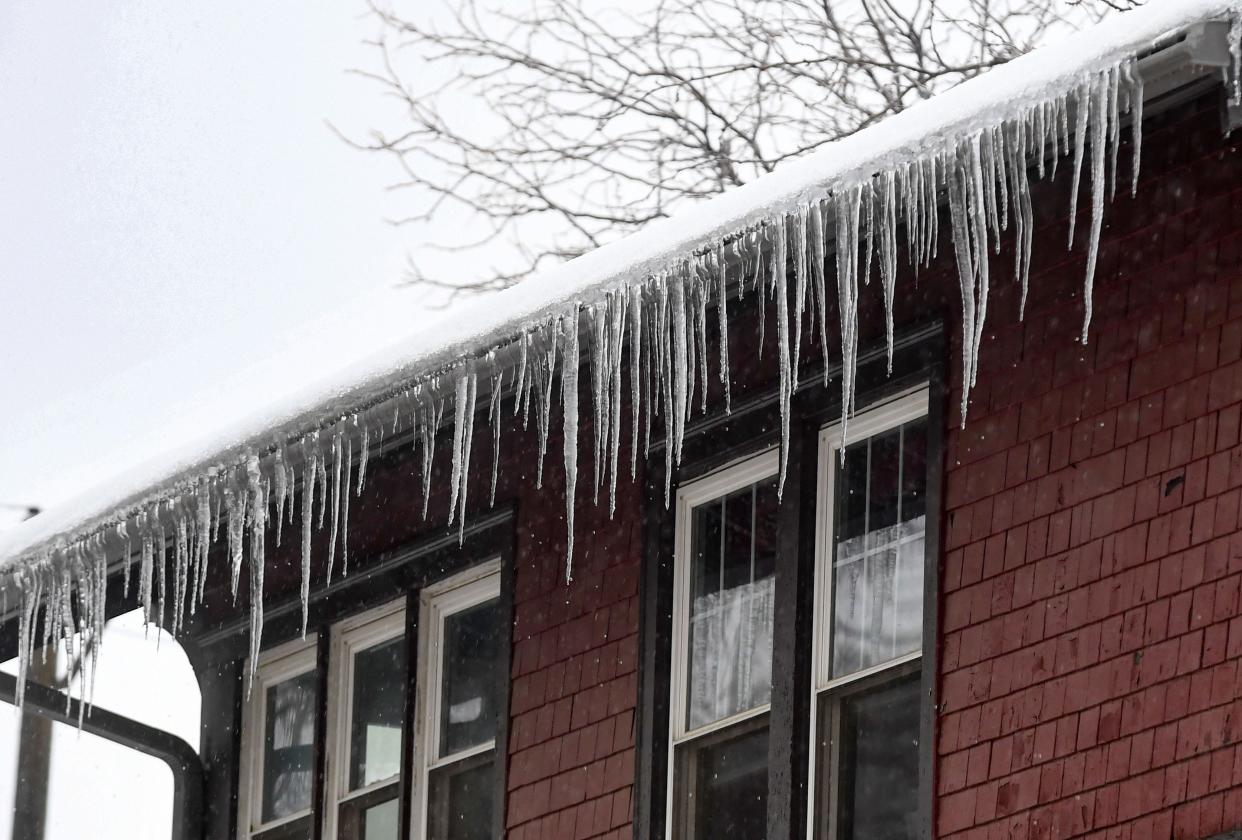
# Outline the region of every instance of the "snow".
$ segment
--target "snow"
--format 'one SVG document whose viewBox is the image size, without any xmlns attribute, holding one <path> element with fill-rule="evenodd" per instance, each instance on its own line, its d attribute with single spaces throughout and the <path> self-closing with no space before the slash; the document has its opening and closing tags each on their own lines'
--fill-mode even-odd
<svg viewBox="0 0 1242 840">
<path fill-rule="evenodd" d="M 1090 294 L 1107 184 L 1115 185 L 1120 113 L 1141 105 L 1141 82 L 1134 71 L 1135 54 L 1188 23 L 1238 13 L 1237 0 L 1184 0 L 1150 5 L 1004 66 L 674 219 L 662 222 L 491 297 L 472 300 L 440 321 L 323 375 L 311 372 L 286 396 L 83 495 L 0 535 L 0 573 L 20 591 L 23 664 L 34 643 L 37 607 L 50 605 L 43 636 L 69 631 L 71 598 L 80 600 L 82 621 L 101 632 L 107 559 L 138 540 L 140 595 L 147 617 L 163 625 L 167 585 L 165 554 L 172 536 L 173 633 L 198 599 L 216 526 L 224 516 L 234 595 L 248 544 L 251 593 L 261 593 L 269 511 L 292 503 L 294 463 L 303 469 L 303 598 L 309 583 L 313 495 L 319 503 L 318 528 L 330 504 L 329 577 L 340 533 L 344 569 L 353 448 L 388 423 L 416 428 L 423 451 L 424 516 L 429 495 L 435 434 L 448 399 L 454 401 L 450 519 L 464 528 L 468 464 L 480 375 L 497 384 L 508 367 L 518 368 L 514 412 L 537 408 L 540 480 L 551 422 L 552 396 L 560 356 L 568 530 L 567 577 L 572 569 L 574 501 L 577 476 L 579 321 L 585 309 L 594 419 L 595 493 L 607 475 L 611 509 L 615 491 L 621 419 L 621 380 L 625 336 L 631 335 L 631 391 L 647 408 L 645 441 L 660 409 L 666 425 L 666 477 L 680 458 L 684 430 L 698 386 L 704 411 L 708 384 L 706 302 L 727 283 L 724 250 L 732 246 L 762 303 L 770 294 L 777 307 L 781 417 L 781 480 L 785 474 L 790 402 L 797 383 L 796 340 L 809 296 L 822 337 L 828 301 L 822 262 L 829 224 L 835 232 L 841 337 L 843 424 L 852 410 L 859 282 L 869 283 L 874 256 L 883 287 L 888 336 L 897 284 L 897 226 L 905 224 L 916 266 L 936 253 L 937 187 L 947 187 L 963 303 L 963 381 L 974 384 L 988 301 L 988 249 L 1013 220 L 1019 231 L 1014 268 L 1025 291 L 1032 226 L 1026 167 L 1051 144 L 1055 157 L 1072 149 L 1075 185 L 1088 163 L 1092 199 L 1083 341 L 1090 327 Z M 262 625 L 262 598 L 251 597 L 252 653 L 257 653 Z M 785 265 L 793 250 L 795 324 L 790 325 Z M 635 401 L 630 440 L 637 442 L 639 401 Z M 721 376 L 727 381 L 727 347 L 721 344 Z"/>
</svg>

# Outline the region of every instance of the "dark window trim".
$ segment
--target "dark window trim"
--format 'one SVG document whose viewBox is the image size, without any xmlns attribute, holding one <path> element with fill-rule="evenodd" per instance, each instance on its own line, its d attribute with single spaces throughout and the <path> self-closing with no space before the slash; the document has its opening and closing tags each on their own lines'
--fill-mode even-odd
<svg viewBox="0 0 1242 840">
<path fill-rule="evenodd" d="M 809 741 L 813 679 L 810 644 L 814 613 L 813 593 L 817 448 L 819 430 L 840 416 L 839 366 L 830 370 L 828 388 L 819 375 L 806 377 L 795 392 L 784 500 L 778 513 L 781 532 L 777 562 L 768 805 L 768 840 L 804 840 L 807 836 L 808 772 L 812 758 Z M 937 700 L 939 583 L 942 558 L 941 504 L 943 477 L 946 342 L 942 323 L 935 322 L 904 332 L 894 343 L 893 374 L 887 374 L 887 347 L 879 344 L 860 353 L 857 378 L 858 412 L 921 383 L 928 386 L 928 467 L 926 551 L 920 757 L 920 824 L 924 840 L 930 840 L 934 823 L 934 742 Z M 640 595 L 639 706 L 636 712 L 636 803 L 633 826 L 635 840 L 658 840 L 665 837 L 669 754 L 673 564 L 675 513 L 665 503 L 665 459 L 650 458 L 644 481 L 644 556 Z M 676 488 L 778 444 L 779 409 L 775 387 L 734 406 L 730 414 L 719 411 L 686 424 L 682 465 L 674 470 L 671 484 Z M 662 449 L 663 441 L 652 440 L 652 450 Z"/>
<path fill-rule="evenodd" d="M 416 714 L 418 628 L 420 595 L 424 587 L 499 557 L 500 563 L 500 611 L 507 627 L 496 667 L 501 710 L 494 753 L 496 770 L 494 819 L 499 833 L 505 821 L 510 694 L 510 671 L 514 611 L 512 587 L 516 539 L 516 509 L 511 504 L 468 523 L 460 543 L 457 528 L 448 529 L 382 555 L 349 576 L 312 592 L 307 633 L 315 632 L 319 701 L 315 748 L 315 774 L 311 823 L 313 840 L 322 840 L 326 789 L 326 755 L 329 654 L 334 625 L 344 619 L 390 602 L 405 592 L 407 647 L 410 665 L 402 746 L 402 781 L 399 792 L 399 817 L 403 838 L 414 836 L 410 780 L 413 770 L 413 726 Z M 234 707 L 229 755 L 216 755 L 217 761 L 227 761 L 228 768 L 206 767 L 209 788 L 207 801 L 235 802 L 241 763 L 240 710 L 245 689 L 244 659 L 248 654 L 248 622 L 242 618 L 182 642 L 198 674 L 222 670 L 230 674 L 211 695 L 217 704 L 230 692 Z M 301 638 L 301 602 L 294 597 L 266 609 L 263 651 Z M 236 838 L 238 828 L 234 803 L 231 824 L 217 819 L 207 837 Z M 204 716 L 204 731 L 210 725 Z"/>
</svg>

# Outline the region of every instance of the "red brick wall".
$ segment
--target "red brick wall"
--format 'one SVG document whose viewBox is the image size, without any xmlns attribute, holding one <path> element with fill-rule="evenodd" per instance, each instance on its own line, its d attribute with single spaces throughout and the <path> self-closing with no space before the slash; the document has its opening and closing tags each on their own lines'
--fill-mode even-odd
<svg viewBox="0 0 1242 840">
<path fill-rule="evenodd" d="M 1242 825 L 1242 609 L 1242 533 L 1238 530 L 1242 482 L 1242 154 L 1221 139 L 1214 101 L 1206 101 L 1146 136 L 1146 177 L 1137 201 L 1121 200 L 1110 210 L 1089 345 L 1074 343 L 1081 324 L 1081 254 L 1065 256 L 1063 219 L 1042 230 L 1026 322 L 1017 323 L 1012 288 L 992 298 L 991 327 L 967 428 L 948 435 L 936 833 L 952 838 L 1200 838 Z M 1055 201 L 1042 217 L 1055 220 Z"/>
</svg>

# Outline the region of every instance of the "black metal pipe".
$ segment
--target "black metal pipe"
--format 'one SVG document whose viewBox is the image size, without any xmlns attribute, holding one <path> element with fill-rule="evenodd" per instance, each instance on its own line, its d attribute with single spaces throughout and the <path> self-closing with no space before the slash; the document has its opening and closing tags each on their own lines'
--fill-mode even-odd
<svg viewBox="0 0 1242 840">
<path fill-rule="evenodd" d="M 182 739 L 172 734 L 96 706 L 92 706 L 82 718 L 81 730 L 161 760 L 170 767 L 175 781 L 171 840 L 200 840 L 202 832 L 203 792 L 203 767 L 197 752 Z M 24 692 L 23 711 L 29 711 L 51 720 L 73 726 L 78 726 L 80 701 L 51 688 L 27 681 Z M 0 702 L 16 703 L 17 678 L 13 675 L 0 672 Z"/>
</svg>

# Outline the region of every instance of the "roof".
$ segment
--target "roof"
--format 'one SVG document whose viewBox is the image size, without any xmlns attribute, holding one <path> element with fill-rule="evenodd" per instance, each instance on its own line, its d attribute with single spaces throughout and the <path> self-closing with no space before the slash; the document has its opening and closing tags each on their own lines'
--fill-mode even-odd
<svg viewBox="0 0 1242 840">
<path fill-rule="evenodd" d="M 570 315 L 576 320 L 579 307 L 598 305 L 624 291 L 666 283 L 693 254 L 710 261 L 726 240 L 774 221 L 804 216 L 828 195 L 861 195 L 880 173 L 902 173 L 930 161 L 932 173 L 953 167 L 964 142 L 1002 143 L 1010 125 L 1029 125 L 1047 108 L 1064 110 L 1067 97 L 1108 96 L 1104 86 L 1128 84 L 1134 59 L 1152 45 L 1194 23 L 1239 15 L 1237 0 L 1166 0 L 1120 15 L 975 78 L 850 137 L 835 142 L 764 177 L 498 293 L 466 301 L 446 317 L 403 336 L 382 351 L 358 356 L 325 376 L 311 369 L 293 372 L 302 379 L 283 398 L 255 408 L 244 420 L 208 430 L 194 443 L 168 451 L 0 535 L 0 586 L 8 586 L 21 568 L 98 550 L 108 536 L 161 503 L 192 495 L 209 483 L 314 432 L 342 423 L 419 383 L 435 383 L 441 393 L 462 398 L 462 360 L 495 360 L 495 348 Z M 987 221 L 963 219 L 966 231 Z M 465 391 L 473 408 L 474 384 Z"/>
</svg>

